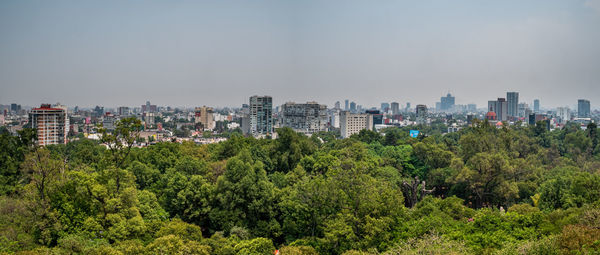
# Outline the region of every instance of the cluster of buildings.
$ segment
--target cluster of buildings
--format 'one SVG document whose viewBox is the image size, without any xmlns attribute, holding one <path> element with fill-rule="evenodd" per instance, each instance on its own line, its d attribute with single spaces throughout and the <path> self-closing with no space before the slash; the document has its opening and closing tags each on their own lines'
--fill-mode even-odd
<svg viewBox="0 0 600 255">
<path fill-rule="evenodd" d="M 560 128 L 568 122 L 578 122 L 583 126 L 593 120 L 589 100 L 579 99 L 576 112 L 567 107 L 560 107 L 546 111 L 541 111 L 539 98 L 533 101 L 533 110 L 527 103 L 519 102 L 519 92 L 507 92 L 506 96 L 488 101 L 487 108 L 478 110 L 475 104 L 457 105 L 454 97 L 449 93 L 441 98 L 433 110 L 421 103 L 412 108 L 409 101 L 402 108 L 399 102 L 382 102 L 379 109 L 374 107 L 366 109 L 352 101 L 345 99 L 343 107 L 339 100 L 331 108 L 313 101 L 303 103 L 287 102 L 279 106 L 274 106 L 272 96 L 253 96 L 240 108 L 227 108 L 217 109 L 206 106 L 191 108 L 176 108 L 153 105 L 148 101 L 139 107 L 120 106 L 115 109 L 106 109 L 101 106 L 82 110 L 77 107 L 70 109 L 60 104 L 43 104 L 39 107 L 29 108 L 14 103 L 9 105 L 0 105 L 0 125 L 5 126 L 12 132 L 24 127 L 36 128 L 39 145 L 62 144 L 82 136 L 92 139 L 99 139 L 98 125 L 109 131 L 113 130 L 119 120 L 128 117 L 136 117 L 142 121 L 144 129 L 140 134 L 141 145 L 162 141 L 171 141 L 192 140 L 198 143 L 210 143 L 222 141 L 221 133 L 237 129 L 245 135 L 257 137 L 276 137 L 277 128 L 288 127 L 297 132 L 308 135 L 326 131 L 339 132 L 339 136 L 345 138 L 364 130 L 378 131 L 391 126 L 427 125 L 433 122 L 446 124 L 449 132 L 455 132 L 467 125 L 474 119 L 486 119 L 494 125 L 534 124 L 540 121 L 547 121 L 549 128 Z"/>
</svg>

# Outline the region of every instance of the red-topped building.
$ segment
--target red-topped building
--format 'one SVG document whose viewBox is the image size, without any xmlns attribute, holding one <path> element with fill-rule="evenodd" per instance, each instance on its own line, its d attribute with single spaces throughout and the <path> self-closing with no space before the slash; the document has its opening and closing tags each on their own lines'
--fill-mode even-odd
<svg viewBox="0 0 600 255">
<path fill-rule="evenodd" d="M 38 140 L 37 143 L 42 146 L 53 144 L 67 144 L 67 137 L 69 130 L 69 121 L 67 115 L 67 109 L 65 106 L 57 105 L 53 107 L 49 104 L 43 104 L 38 108 L 34 108 L 30 111 L 29 118 L 32 128 L 36 130 Z"/>
</svg>

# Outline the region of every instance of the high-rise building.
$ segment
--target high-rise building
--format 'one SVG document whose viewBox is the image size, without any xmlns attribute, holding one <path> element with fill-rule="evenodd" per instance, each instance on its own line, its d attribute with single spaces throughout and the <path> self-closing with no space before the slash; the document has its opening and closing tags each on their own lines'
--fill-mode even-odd
<svg viewBox="0 0 600 255">
<path fill-rule="evenodd" d="M 440 107 L 441 105 L 441 111 L 451 111 L 453 108 L 455 104 L 455 97 L 453 97 L 449 92 L 445 97 L 441 97 L 441 102 Z"/>
<path fill-rule="evenodd" d="M 375 125 L 382 124 L 383 124 L 383 114 L 378 110 L 372 109 L 374 110 L 366 110 L 366 113 L 372 115 L 373 125 L 373 130 L 375 130 Z"/>
<path fill-rule="evenodd" d="M 336 101 L 334 108 L 335 109 L 340 109 L 341 105 L 339 101 Z"/>
<path fill-rule="evenodd" d="M 249 116 L 250 132 L 253 136 L 259 136 L 270 135 L 273 130 L 273 118 L 272 113 L 273 109 L 272 104 L 272 96 L 250 96 L 249 112 Z"/>
<path fill-rule="evenodd" d="M 411 108 L 411 106 L 410 102 L 407 102 L 406 105 L 405 111 L 408 112 L 410 112 Z"/>
<path fill-rule="evenodd" d="M 496 113 L 496 111 L 497 101 L 495 100 L 489 100 L 488 103 L 488 107 L 487 111 L 489 112 L 493 112 Z"/>
<path fill-rule="evenodd" d="M 518 115 L 518 109 L 519 97 L 519 93 L 517 92 L 507 92 L 507 113 L 509 117 L 517 117 Z"/>
<path fill-rule="evenodd" d="M 201 123 L 204 130 L 213 130 L 215 127 L 214 113 L 212 108 L 210 107 L 202 106 L 204 107 L 197 107 L 195 108 L 194 117 L 194 122 L 197 123 Z"/>
<path fill-rule="evenodd" d="M 535 113 L 539 113 L 540 111 L 540 101 L 539 99 L 535 99 L 534 102 L 534 111 Z"/>
<path fill-rule="evenodd" d="M 570 109 L 567 107 L 558 107 L 557 110 L 557 114 L 558 122 L 562 124 L 563 124 L 569 121 L 571 117 Z"/>
<path fill-rule="evenodd" d="M 69 120 L 67 114 L 67 108 L 61 105 L 57 105 L 53 107 L 49 104 L 42 104 L 41 107 L 32 109 L 29 114 L 29 122 L 31 123 L 31 127 L 36 130 L 37 137 L 38 139 L 37 144 L 42 146 L 54 144 L 67 144 L 67 137 L 69 130 Z"/>
<path fill-rule="evenodd" d="M 340 129 L 342 137 L 345 138 L 350 137 L 351 135 L 359 133 L 362 129 L 372 130 L 373 124 L 373 115 L 364 113 L 360 114 L 356 113 L 351 113 L 347 111 L 340 112 Z"/>
<path fill-rule="evenodd" d="M 504 121 L 508 120 L 508 104 L 505 98 L 498 98 L 496 104 L 496 109 L 495 113 L 497 114 L 497 119 L 500 121 Z"/>
<path fill-rule="evenodd" d="M 388 103 L 382 102 L 381 105 L 380 109 L 382 113 L 383 113 L 387 112 L 390 108 L 390 104 Z"/>
<path fill-rule="evenodd" d="M 327 131 L 328 124 L 327 109 L 327 105 L 321 105 L 315 102 L 308 102 L 304 104 L 298 104 L 291 102 L 289 102 L 282 105 L 281 127 L 289 127 L 298 132 L 308 135 L 322 131 Z"/>
<path fill-rule="evenodd" d="M 416 106 L 416 113 L 417 117 L 426 117 L 427 113 L 427 106 L 422 104 L 420 104 Z"/>
<path fill-rule="evenodd" d="M 427 114 L 427 106 L 422 104 L 418 104 L 416 107 L 416 120 L 417 124 L 423 124 L 426 122 Z"/>
<path fill-rule="evenodd" d="M 524 117 L 528 116 L 527 111 L 529 108 L 527 104 L 528 103 L 519 103 L 518 106 L 518 117 Z"/>
<path fill-rule="evenodd" d="M 591 112 L 590 101 L 585 99 L 579 99 L 578 102 L 578 117 L 581 118 L 590 118 L 591 116 Z"/>
<path fill-rule="evenodd" d="M 397 102 L 392 102 L 391 105 L 391 110 L 393 115 L 397 115 L 400 114 L 399 105 L 399 103 Z"/>
<path fill-rule="evenodd" d="M 357 106 L 355 102 L 351 102 L 350 105 L 350 110 L 352 113 L 356 113 L 357 111 Z"/>
<path fill-rule="evenodd" d="M 347 111 L 349 110 L 349 101 L 347 98 L 345 101 L 345 106 L 344 110 Z"/>
</svg>

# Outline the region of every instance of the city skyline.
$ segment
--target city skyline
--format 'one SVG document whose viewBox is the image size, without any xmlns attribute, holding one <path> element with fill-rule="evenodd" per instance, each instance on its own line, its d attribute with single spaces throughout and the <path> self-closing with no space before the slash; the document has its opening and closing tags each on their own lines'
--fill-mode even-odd
<svg viewBox="0 0 600 255">
<path fill-rule="evenodd" d="M 433 105 L 450 91 L 456 98 L 456 104 L 476 104 L 481 108 L 488 100 L 503 96 L 508 91 L 518 91 L 520 102 L 530 103 L 539 98 L 542 108 L 566 106 L 573 108 L 581 98 L 590 99 L 592 110 L 600 99 L 600 31 L 600 1 L 506 1 L 482 4 L 476 1 L 382 2 L 376 4 L 357 1 L 303 1 L 159 2 L 149 1 L 144 3 L 109 1 L 95 3 L 75 1 L 34 2 L 36 1 L 0 1 L 0 104 L 17 103 L 30 106 L 59 102 L 69 106 L 92 107 L 96 105 L 135 106 L 148 100 L 160 105 L 195 107 L 200 105 L 239 107 L 251 95 L 271 95 L 275 106 L 289 101 L 300 102 L 315 101 L 329 106 L 347 99 L 369 108 L 387 102 Z"/>
</svg>

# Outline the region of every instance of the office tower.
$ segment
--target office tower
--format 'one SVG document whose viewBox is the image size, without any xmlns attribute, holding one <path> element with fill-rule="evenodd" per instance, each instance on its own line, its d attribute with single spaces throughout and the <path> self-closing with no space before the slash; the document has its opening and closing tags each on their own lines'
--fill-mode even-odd
<svg viewBox="0 0 600 255">
<path fill-rule="evenodd" d="M 382 113 L 383 113 L 387 112 L 390 108 L 390 104 L 388 103 L 381 103 L 381 107 L 380 109 Z"/>
<path fill-rule="evenodd" d="M 489 100 L 488 103 L 488 107 L 487 111 L 490 112 L 494 112 L 495 114 L 496 110 L 497 102 L 496 100 Z"/>
<path fill-rule="evenodd" d="M 497 114 L 497 119 L 500 121 L 504 121 L 508 120 L 508 103 L 505 98 L 498 98 L 496 104 L 496 109 L 495 113 Z"/>
<path fill-rule="evenodd" d="M 321 105 L 316 102 L 309 102 L 302 104 L 298 104 L 293 102 L 289 102 L 282 105 L 281 127 L 289 127 L 298 132 L 308 135 L 322 131 L 327 131 L 328 124 L 327 109 L 327 105 Z"/>
<path fill-rule="evenodd" d="M 345 138 L 350 137 L 351 135 L 359 133 L 362 129 L 372 130 L 373 124 L 373 115 L 364 113 L 362 114 L 355 113 L 351 113 L 347 111 L 340 112 L 340 129 L 342 137 Z"/>
<path fill-rule="evenodd" d="M 437 112 L 441 112 L 442 111 L 441 102 L 436 102 L 435 105 L 435 109 Z"/>
<path fill-rule="evenodd" d="M 210 107 L 203 106 L 201 107 L 195 107 L 194 118 L 195 116 L 194 121 L 196 123 L 200 123 L 202 126 L 203 130 L 213 130 L 215 127 L 214 113 L 212 108 Z"/>
<path fill-rule="evenodd" d="M 375 125 L 382 124 L 383 124 L 383 114 L 378 110 L 373 109 L 371 110 L 366 110 L 365 114 L 366 113 L 372 115 L 373 129 L 374 131 L 375 129 Z"/>
<path fill-rule="evenodd" d="M 391 105 L 391 110 L 393 115 L 397 115 L 400 114 L 399 105 L 399 103 L 397 102 L 392 102 Z"/>
<path fill-rule="evenodd" d="M 21 110 L 21 105 L 14 103 L 13 102 L 10 106 L 10 111 L 15 114 L 18 115 Z"/>
<path fill-rule="evenodd" d="M 558 107 L 557 110 L 557 114 L 558 122 L 562 124 L 563 124 L 569 121 L 571 117 L 570 109 L 567 107 Z"/>
<path fill-rule="evenodd" d="M 29 114 L 29 122 L 31 123 L 31 127 L 36 130 L 37 138 L 38 138 L 37 145 L 43 146 L 53 144 L 67 144 L 67 137 L 69 130 L 69 121 L 67 115 L 67 111 L 66 107 L 58 105 L 52 108 L 49 104 L 42 104 L 41 107 L 32 109 Z"/>
<path fill-rule="evenodd" d="M 539 113 L 540 111 L 540 101 L 539 99 L 535 99 L 534 102 L 534 111 L 535 113 Z"/>
<path fill-rule="evenodd" d="M 250 132 L 253 136 L 258 136 L 271 135 L 273 128 L 273 120 L 272 113 L 273 109 L 272 104 L 272 96 L 250 96 L 249 112 Z"/>
<path fill-rule="evenodd" d="M 526 113 L 529 107 L 528 107 L 527 103 L 519 103 L 518 106 L 518 117 L 525 117 L 526 115 Z"/>
<path fill-rule="evenodd" d="M 518 111 L 519 93 L 517 92 L 507 92 L 507 111 L 508 117 L 517 117 L 518 115 Z"/>
<path fill-rule="evenodd" d="M 410 102 L 407 102 L 406 105 L 405 111 L 408 112 L 412 111 L 411 110 L 411 106 Z"/>
<path fill-rule="evenodd" d="M 354 113 L 358 112 L 357 111 L 357 106 L 355 102 L 351 102 L 350 105 L 350 111 Z"/>
<path fill-rule="evenodd" d="M 453 108 L 455 104 L 455 97 L 453 97 L 449 92 L 446 97 L 441 97 L 441 111 L 451 111 Z"/>
<path fill-rule="evenodd" d="M 578 102 L 578 117 L 581 118 L 589 118 L 591 117 L 590 102 L 589 100 L 583 99 L 579 99 Z"/>
<path fill-rule="evenodd" d="M 347 111 L 349 110 L 349 101 L 347 98 L 345 101 L 345 106 L 344 110 Z"/>
<path fill-rule="evenodd" d="M 335 109 L 340 109 L 341 105 L 339 101 L 336 101 L 334 108 Z"/>
</svg>

